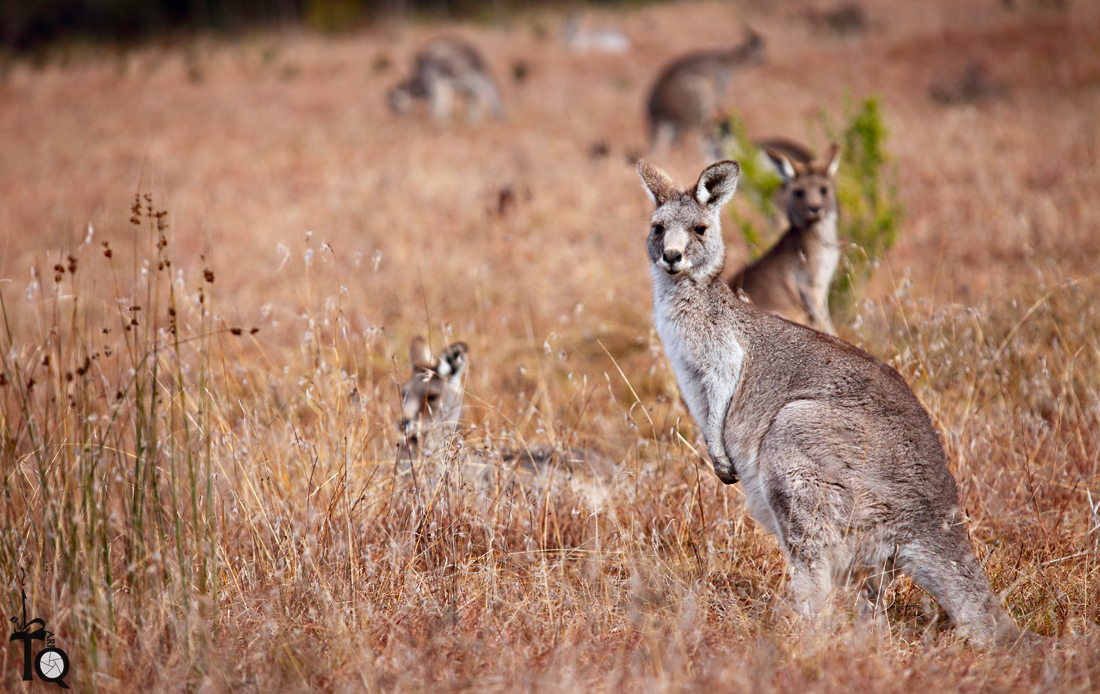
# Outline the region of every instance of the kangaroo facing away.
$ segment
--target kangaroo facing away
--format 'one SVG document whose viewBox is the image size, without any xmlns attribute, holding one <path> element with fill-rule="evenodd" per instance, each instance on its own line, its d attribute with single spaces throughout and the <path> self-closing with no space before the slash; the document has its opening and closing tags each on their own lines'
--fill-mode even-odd
<svg viewBox="0 0 1100 694">
<path fill-rule="evenodd" d="M 456 342 L 445 348 L 438 357 L 433 358 L 424 337 L 415 336 L 410 344 L 410 361 L 413 374 L 401 387 L 402 413 L 400 428 L 404 439 L 399 451 L 399 458 L 409 460 L 429 456 L 442 449 L 448 437 L 458 429 L 463 409 L 465 372 L 468 358 L 468 348 L 466 342 Z M 515 449 L 502 449 L 495 451 L 505 465 L 510 465 L 527 474 L 545 477 L 557 468 L 567 477 L 579 476 L 609 479 L 615 471 L 616 465 L 612 460 L 595 449 L 585 446 L 558 447 L 541 444 Z M 470 459 L 462 462 L 472 463 L 477 461 Z"/>
<path fill-rule="evenodd" d="M 673 143 L 678 143 L 686 132 L 695 131 L 702 136 L 706 156 L 710 162 L 721 157 L 721 140 L 718 124 L 719 109 L 726 89 L 734 73 L 742 67 L 765 62 L 765 45 L 762 36 L 750 31 L 742 44 L 731 49 L 712 50 L 690 53 L 674 61 L 664 68 L 651 90 L 647 108 L 651 150 L 661 150 Z"/>
<path fill-rule="evenodd" d="M 765 150 L 776 166 L 784 182 L 783 196 L 790 226 L 777 243 L 763 256 L 734 275 L 729 282 L 732 289 L 742 291 L 755 305 L 791 320 L 830 334 L 836 334 L 828 309 L 828 292 L 841 255 L 837 232 L 838 209 L 834 180 L 839 163 L 839 147 L 833 143 L 825 160 L 805 162 L 794 161 L 782 152 L 769 146 Z"/>
<path fill-rule="evenodd" d="M 388 97 L 391 109 L 398 113 L 406 113 L 415 99 L 428 99 L 432 116 L 438 123 L 450 119 L 453 112 L 456 94 L 465 97 L 467 119 L 472 122 L 480 120 L 482 108 L 487 108 L 498 119 L 504 115 L 496 86 L 481 55 L 471 44 L 453 37 L 440 37 L 425 45 L 417 55 L 411 76 L 390 90 Z"/>
<path fill-rule="evenodd" d="M 972 548 L 945 454 L 928 413 L 899 374 L 881 361 L 843 341 L 777 317 L 737 298 L 722 278 L 725 250 L 720 225 L 720 209 L 732 198 L 739 173 L 738 163 L 724 160 L 705 168 L 694 187 L 681 191 L 662 170 L 643 160 L 637 169 L 655 206 L 647 242 L 653 288 L 654 321 L 690 411 L 703 431 L 717 476 L 728 485 L 741 480 L 750 513 L 764 528 L 776 535 L 789 565 L 790 586 L 798 611 L 812 620 L 825 613 L 834 588 L 849 585 L 861 588 L 860 614 L 878 615 L 882 590 L 900 570 L 933 595 L 962 632 L 979 645 L 1003 644 L 1021 636 L 1018 628 L 993 593 Z"/>
</svg>

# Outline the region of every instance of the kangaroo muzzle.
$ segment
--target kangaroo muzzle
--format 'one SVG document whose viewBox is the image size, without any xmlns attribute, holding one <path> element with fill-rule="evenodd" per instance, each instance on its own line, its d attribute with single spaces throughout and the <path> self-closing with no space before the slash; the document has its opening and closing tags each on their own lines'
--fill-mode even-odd
<svg viewBox="0 0 1100 694">
<path fill-rule="evenodd" d="M 690 267 L 690 263 L 684 255 L 688 239 L 686 233 L 669 232 L 657 264 L 669 275 L 676 275 Z"/>
</svg>

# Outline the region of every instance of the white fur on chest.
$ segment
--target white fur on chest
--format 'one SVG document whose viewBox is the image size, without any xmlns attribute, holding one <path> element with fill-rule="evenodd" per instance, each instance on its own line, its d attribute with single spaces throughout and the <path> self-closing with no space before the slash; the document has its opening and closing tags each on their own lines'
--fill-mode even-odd
<svg viewBox="0 0 1100 694">
<path fill-rule="evenodd" d="M 833 214 L 819 222 L 817 230 L 818 244 L 816 266 L 812 270 L 815 284 L 821 289 L 827 292 L 838 265 L 841 253 L 837 235 L 837 216 Z"/>
<path fill-rule="evenodd" d="M 654 318 L 656 327 L 674 371 L 682 394 L 695 420 L 703 431 L 712 455 L 724 456 L 726 447 L 721 435 L 730 402 L 738 386 L 745 353 L 732 331 L 696 318 L 689 318 L 690 312 L 679 309 L 676 302 L 684 300 L 677 296 L 671 279 L 658 269 L 654 274 Z M 701 295 L 698 300 L 707 300 Z M 712 450 L 717 445 L 721 450 Z"/>
</svg>

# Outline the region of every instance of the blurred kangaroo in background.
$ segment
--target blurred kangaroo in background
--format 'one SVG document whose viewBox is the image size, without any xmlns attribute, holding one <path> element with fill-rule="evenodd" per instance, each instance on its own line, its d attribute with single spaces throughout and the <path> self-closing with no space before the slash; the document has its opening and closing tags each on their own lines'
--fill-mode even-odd
<svg viewBox="0 0 1100 694">
<path fill-rule="evenodd" d="M 456 95 L 465 97 L 467 119 L 471 122 L 479 121 L 483 107 L 487 109 L 496 117 L 503 117 L 503 110 L 495 84 L 480 53 L 469 43 L 453 37 L 440 37 L 425 45 L 416 56 L 412 74 L 405 80 L 390 90 L 388 97 L 391 109 L 397 113 L 406 113 L 415 99 L 428 99 L 433 119 L 439 122 L 447 121 L 453 114 Z"/>
<path fill-rule="evenodd" d="M 742 269 L 730 279 L 729 284 L 735 292 L 742 291 L 756 306 L 832 335 L 836 334 L 829 312 L 828 303 L 829 288 L 840 258 L 840 249 L 837 232 L 838 210 L 834 179 L 839 163 L 839 147 L 833 143 L 825 160 L 794 161 L 784 152 L 769 146 L 765 150 L 782 177 L 789 227 L 777 243 L 759 259 Z"/>
<path fill-rule="evenodd" d="M 865 617 L 880 616 L 882 592 L 900 570 L 933 595 L 962 632 L 979 645 L 1003 644 L 1020 638 L 1020 632 L 993 592 L 971 546 L 955 483 L 930 416 L 898 372 L 862 350 L 836 338 L 780 318 L 736 297 L 722 277 L 726 254 L 720 226 L 721 209 L 733 196 L 740 170 L 737 162 L 723 161 L 705 168 L 694 187 L 681 191 L 662 170 L 642 160 L 637 168 L 654 206 L 647 243 L 653 289 L 654 321 L 688 407 L 703 433 L 717 476 L 728 485 L 741 480 L 749 513 L 777 539 L 789 565 L 790 585 L 798 611 L 815 621 L 829 608 L 834 588 L 852 585 L 860 588 L 859 613 Z"/>
<path fill-rule="evenodd" d="M 410 361 L 413 374 L 401 387 L 402 411 L 400 427 L 404 440 L 399 451 L 399 458 L 406 460 L 429 457 L 443 448 L 447 438 L 458 429 L 462 415 L 468 348 L 465 342 L 452 343 L 434 360 L 424 338 L 416 335 L 410 343 Z M 576 475 L 610 478 L 616 469 L 615 463 L 605 455 L 590 447 L 559 447 L 540 444 L 516 449 L 501 449 L 487 452 L 499 455 L 501 461 L 531 475 L 546 477 L 555 469 L 560 469 L 566 477 Z M 472 465 L 485 457 L 486 451 L 473 451 L 474 457 L 462 460 L 463 465 Z"/>
<path fill-rule="evenodd" d="M 749 30 L 743 44 L 731 49 L 701 51 L 688 54 L 674 61 L 664 68 L 650 92 L 647 109 L 651 149 L 657 151 L 680 141 L 685 132 L 697 131 L 703 139 L 705 154 L 709 162 L 721 157 L 721 140 L 718 123 L 719 111 L 725 91 L 734 73 L 740 68 L 765 62 L 765 46 L 763 37 Z"/>
<path fill-rule="evenodd" d="M 450 345 L 437 357 L 433 358 L 427 342 L 419 334 L 410 342 L 409 357 L 413 373 L 411 378 L 401 386 L 401 416 L 400 424 L 408 454 L 413 457 L 419 452 L 431 452 L 441 447 L 447 436 L 455 431 L 460 421 L 464 396 L 464 382 L 468 349 L 466 342 L 456 342 Z"/>
</svg>

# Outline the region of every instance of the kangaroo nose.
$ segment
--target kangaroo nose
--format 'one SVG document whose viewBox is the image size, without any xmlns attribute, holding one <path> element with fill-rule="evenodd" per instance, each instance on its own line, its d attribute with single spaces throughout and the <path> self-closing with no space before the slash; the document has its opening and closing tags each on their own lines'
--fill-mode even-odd
<svg viewBox="0 0 1100 694">
<path fill-rule="evenodd" d="M 663 257 L 665 261 L 669 266 L 673 266 L 682 259 L 682 253 L 678 250 L 668 249 L 664 251 Z"/>
</svg>

